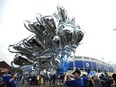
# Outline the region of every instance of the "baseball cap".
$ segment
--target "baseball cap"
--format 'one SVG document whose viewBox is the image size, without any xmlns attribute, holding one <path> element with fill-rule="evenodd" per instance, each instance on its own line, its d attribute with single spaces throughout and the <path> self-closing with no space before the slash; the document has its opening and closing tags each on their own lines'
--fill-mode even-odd
<svg viewBox="0 0 116 87">
<path fill-rule="evenodd" d="M 79 73 L 77 74 L 81 75 L 81 71 L 78 69 L 77 69 L 71 74 Z"/>
</svg>

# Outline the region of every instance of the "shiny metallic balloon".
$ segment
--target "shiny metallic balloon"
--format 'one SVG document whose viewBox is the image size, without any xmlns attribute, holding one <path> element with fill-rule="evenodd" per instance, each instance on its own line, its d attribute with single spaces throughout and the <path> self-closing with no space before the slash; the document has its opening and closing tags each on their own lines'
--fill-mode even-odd
<svg viewBox="0 0 116 87">
<path fill-rule="evenodd" d="M 78 25 L 74 32 L 73 37 L 74 38 L 73 45 L 75 45 L 77 47 L 80 43 L 84 36 L 84 32 L 80 29 L 80 25 L 79 27 Z"/>
<path fill-rule="evenodd" d="M 50 33 L 56 34 L 56 29 L 57 27 L 55 21 L 55 17 L 51 16 L 43 16 L 42 18 L 46 26 Z"/>
<path fill-rule="evenodd" d="M 36 18 L 32 20 L 28 20 L 24 21 L 24 25 L 27 30 L 33 33 L 33 34 L 26 38 L 25 38 L 17 43 L 13 44 L 14 45 L 9 45 L 8 50 L 12 53 L 16 53 L 15 57 L 11 64 L 12 66 L 16 65 L 19 67 L 30 65 L 32 68 L 38 71 L 42 71 L 45 69 L 51 72 L 56 71 L 66 72 L 67 71 L 70 58 L 72 58 L 72 54 L 78 46 L 82 40 L 84 35 L 84 33 L 80 27 L 81 26 L 76 25 L 75 22 L 75 18 L 73 17 L 69 17 L 67 12 L 62 6 L 58 5 L 57 8 L 57 12 L 53 14 L 44 16 L 40 14 L 36 14 Z"/>
<path fill-rule="evenodd" d="M 30 60 L 21 56 L 21 55 L 16 54 L 14 60 L 14 64 L 22 66 L 26 65 L 30 65 L 33 64 L 33 61 Z"/>
<path fill-rule="evenodd" d="M 68 18 L 67 11 L 61 6 L 57 6 L 58 14 L 60 22 L 66 22 L 67 18 Z"/>
</svg>

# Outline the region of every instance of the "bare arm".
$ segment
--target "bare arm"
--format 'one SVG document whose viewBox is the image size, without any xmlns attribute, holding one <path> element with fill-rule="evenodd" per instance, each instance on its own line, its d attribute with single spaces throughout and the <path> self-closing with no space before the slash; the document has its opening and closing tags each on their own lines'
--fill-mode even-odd
<svg viewBox="0 0 116 87">
<path fill-rule="evenodd" d="M 67 74 L 65 72 L 64 81 L 64 85 L 67 80 Z"/>
<path fill-rule="evenodd" d="M 73 80 L 75 79 L 65 73 L 64 79 L 64 83 L 68 80 L 66 79 Z"/>
</svg>

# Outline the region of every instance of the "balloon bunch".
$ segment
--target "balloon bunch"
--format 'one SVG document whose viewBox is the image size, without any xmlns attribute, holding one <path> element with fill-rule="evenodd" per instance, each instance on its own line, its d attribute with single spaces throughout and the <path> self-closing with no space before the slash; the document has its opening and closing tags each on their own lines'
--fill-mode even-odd
<svg viewBox="0 0 116 87">
<path fill-rule="evenodd" d="M 31 32 L 32 32 L 32 35 L 31 35 L 25 39 L 24 39 L 17 43 L 9 46 L 8 50 L 12 53 L 16 53 L 15 57 L 11 64 L 13 65 L 14 64 L 19 66 L 19 67 L 28 65 L 32 65 L 33 68 L 37 68 L 41 70 L 46 68 L 49 69 L 56 69 L 54 70 L 60 69 L 64 72 L 65 71 L 68 69 L 69 58 L 71 58 L 71 56 L 72 52 L 76 49 L 82 39 L 84 35 L 83 31 L 82 30 L 78 24 L 78 27 L 75 23 L 75 18 L 72 18 L 68 17 L 67 11 L 61 6 L 57 6 L 57 12 L 51 15 L 44 16 L 40 14 L 37 14 L 35 20 L 26 20 L 24 23 L 25 28 Z"/>
</svg>

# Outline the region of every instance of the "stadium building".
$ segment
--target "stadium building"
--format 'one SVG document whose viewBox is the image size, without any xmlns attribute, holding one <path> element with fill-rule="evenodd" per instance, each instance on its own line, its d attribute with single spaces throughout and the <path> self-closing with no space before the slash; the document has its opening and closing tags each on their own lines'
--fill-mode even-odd
<svg viewBox="0 0 116 87">
<path fill-rule="evenodd" d="M 74 59 L 70 61 L 69 66 L 69 70 L 71 70 L 75 67 L 76 68 L 78 68 L 87 72 L 90 72 L 88 71 L 93 70 L 97 72 L 113 72 L 113 68 L 112 65 L 102 61 L 98 60 L 94 58 L 82 56 L 75 56 L 75 58 Z"/>
</svg>

